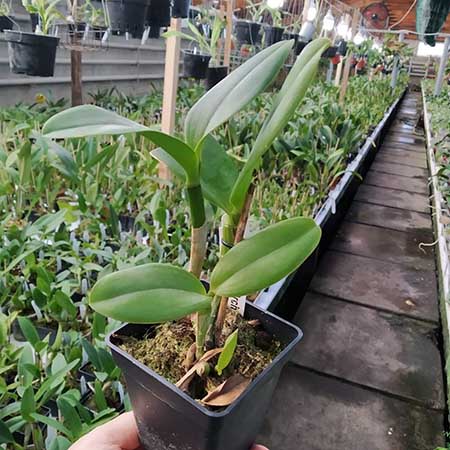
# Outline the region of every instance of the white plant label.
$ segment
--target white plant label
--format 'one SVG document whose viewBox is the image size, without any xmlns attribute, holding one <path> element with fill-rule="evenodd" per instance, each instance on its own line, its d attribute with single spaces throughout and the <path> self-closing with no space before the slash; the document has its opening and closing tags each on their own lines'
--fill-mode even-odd
<svg viewBox="0 0 450 450">
<path fill-rule="evenodd" d="M 239 297 L 230 297 L 228 300 L 228 306 L 231 310 L 236 311 L 238 311 L 241 316 L 244 316 L 245 310 L 245 306 L 246 296 L 243 296 Z"/>
</svg>

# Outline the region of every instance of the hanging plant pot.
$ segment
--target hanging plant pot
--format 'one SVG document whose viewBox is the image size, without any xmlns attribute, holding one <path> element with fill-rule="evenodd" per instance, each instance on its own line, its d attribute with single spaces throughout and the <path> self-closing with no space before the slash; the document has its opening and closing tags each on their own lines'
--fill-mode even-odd
<svg viewBox="0 0 450 450">
<path fill-rule="evenodd" d="M 150 26 L 149 29 L 149 33 L 148 37 L 152 39 L 156 39 L 160 38 L 161 34 L 161 27 L 157 26 Z"/>
<path fill-rule="evenodd" d="M 107 5 L 110 21 L 111 29 L 119 34 L 130 33 L 133 38 L 141 38 L 144 30 L 145 19 L 148 7 L 148 0 L 108 0 Z M 102 8 L 102 3 L 95 0 L 95 4 L 99 5 L 98 8 Z"/>
<path fill-rule="evenodd" d="M 184 76 L 193 78 L 198 79 L 205 79 L 207 74 L 208 67 L 211 56 L 199 53 L 195 53 L 190 50 L 186 50 L 183 52 Z"/>
<path fill-rule="evenodd" d="M 237 40 L 241 44 L 257 45 L 261 43 L 261 24 L 256 22 L 252 22 L 244 20 L 238 20 L 235 24 L 235 32 Z"/>
<path fill-rule="evenodd" d="M 37 25 L 38 27 L 39 21 L 39 14 L 35 13 L 31 13 L 30 16 L 31 27 L 33 34 L 36 30 Z"/>
<path fill-rule="evenodd" d="M 299 35 L 296 33 L 284 32 L 282 39 L 285 40 L 294 40 L 294 49 L 299 39 Z"/>
<path fill-rule="evenodd" d="M 59 38 L 46 35 L 39 35 L 31 33 L 26 33 L 18 31 L 7 30 L 5 33 L 5 39 L 8 43 L 8 49 L 10 66 L 12 73 L 24 74 L 32 76 L 49 77 L 53 76 L 56 56 L 56 50 L 59 42 Z"/>
<path fill-rule="evenodd" d="M 346 41 L 344 40 L 340 40 L 337 44 L 337 53 L 340 55 L 345 56 L 347 52 L 347 48 L 348 46 Z"/>
<path fill-rule="evenodd" d="M 7 16 L 0 16 L 0 32 L 4 32 L 4 30 L 11 30 L 13 27 L 13 23 L 11 19 Z"/>
<path fill-rule="evenodd" d="M 284 28 L 279 27 L 267 26 L 264 29 L 264 43 L 267 47 L 276 43 L 282 40 L 284 31 Z"/>
<path fill-rule="evenodd" d="M 298 55 L 299 55 L 306 46 L 309 43 L 303 40 L 299 39 L 295 45 L 295 54 Z"/>
<path fill-rule="evenodd" d="M 142 447 L 147 450 L 158 450 L 162 449 L 183 450 L 189 449 L 202 450 L 248 450 L 253 444 L 261 426 L 282 369 L 301 337 L 301 332 L 298 328 L 279 318 L 247 302 L 245 313 L 246 320 L 259 320 L 265 331 L 281 342 L 283 349 L 264 371 L 254 379 L 238 399 L 229 406 L 219 411 L 211 411 L 193 399 L 174 385 L 135 359 L 121 348 L 121 336 L 132 336 L 138 338 L 151 335 L 155 326 L 143 325 L 125 325 L 107 338 L 107 343 L 112 351 L 113 357 L 125 376 L 128 391 L 139 431 Z"/>
<path fill-rule="evenodd" d="M 170 25 L 171 12 L 170 1 L 166 0 L 150 0 L 150 5 L 147 11 L 146 22 L 151 27 L 157 26 L 161 28 L 162 27 L 166 27 Z"/>
<path fill-rule="evenodd" d="M 228 67 L 226 66 L 220 66 L 216 67 L 210 67 L 207 69 L 206 78 L 206 89 L 209 90 L 217 84 L 228 75 Z"/>
<path fill-rule="evenodd" d="M 190 0 L 174 0 L 172 10 L 172 17 L 177 18 L 186 18 L 189 16 Z"/>
<path fill-rule="evenodd" d="M 68 25 L 69 35 L 71 38 L 75 37 L 79 39 L 81 39 L 82 38 L 86 28 L 86 23 L 80 22 L 78 23 L 69 23 Z"/>
<path fill-rule="evenodd" d="M 332 58 L 335 56 L 336 56 L 338 48 L 337 46 L 332 46 L 328 48 L 321 54 L 322 58 Z"/>
<path fill-rule="evenodd" d="M 91 26 L 92 32 L 93 30 L 94 39 L 97 40 L 102 40 L 105 32 L 106 32 L 107 28 L 106 26 Z"/>
</svg>

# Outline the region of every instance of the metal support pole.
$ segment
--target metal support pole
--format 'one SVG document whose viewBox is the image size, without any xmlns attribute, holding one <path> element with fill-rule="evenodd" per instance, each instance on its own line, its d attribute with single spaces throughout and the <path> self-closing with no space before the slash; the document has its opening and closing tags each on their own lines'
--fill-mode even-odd
<svg viewBox="0 0 450 450">
<path fill-rule="evenodd" d="M 395 89 L 397 82 L 399 71 L 400 70 L 399 65 L 399 56 L 395 56 L 394 60 L 394 64 L 392 73 L 391 84 L 391 89 Z M 401 32 L 399 35 L 399 42 L 403 42 L 405 37 L 405 33 Z"/>
<path fill-rule="evenodd" d="M 436 96 L 440 95 L 442 88 L 445 70 L 449 55 L 450 37 L 446 37 L 443 50 L 441 57 L 440 64 L 435 84 L 434 95 Z"/>
</svg>

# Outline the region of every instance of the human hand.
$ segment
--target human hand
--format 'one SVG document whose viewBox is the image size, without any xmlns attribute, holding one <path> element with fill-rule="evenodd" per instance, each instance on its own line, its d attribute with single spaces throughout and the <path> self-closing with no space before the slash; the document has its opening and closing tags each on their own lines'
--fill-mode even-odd
<svg viewBox="0 0 450 450">
<path fill-rule="evenodd" d="M 135 419 L 132 412 L 128 412 L 123 414 L 109 422 L 95 429 L 83 437 L 69 448 L 69 450 L 140 450 L 140 444 L 138 436 L 138 431 Z M 251 450 L 268 450 L 267 448 L 256 444 Z"/>
</svg>

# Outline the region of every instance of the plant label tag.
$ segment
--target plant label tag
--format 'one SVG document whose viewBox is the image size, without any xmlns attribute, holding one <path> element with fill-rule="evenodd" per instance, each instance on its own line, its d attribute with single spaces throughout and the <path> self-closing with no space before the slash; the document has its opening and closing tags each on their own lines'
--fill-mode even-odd
<svg viewBox="0 0 450 450">
<path fill-rule="evenodd" d="M 242 296 L 240 297 L 230 297 L 228 300 L 228 306 L 231 310 L 236 311 L 242 316 L 244 316 L 245 310 L 245 306 L 246 296 Z"/>
</svg>

